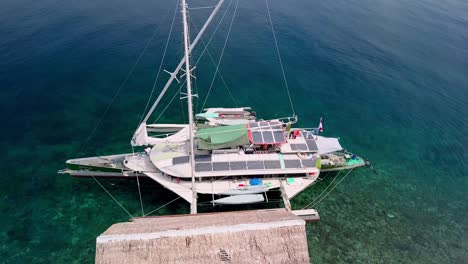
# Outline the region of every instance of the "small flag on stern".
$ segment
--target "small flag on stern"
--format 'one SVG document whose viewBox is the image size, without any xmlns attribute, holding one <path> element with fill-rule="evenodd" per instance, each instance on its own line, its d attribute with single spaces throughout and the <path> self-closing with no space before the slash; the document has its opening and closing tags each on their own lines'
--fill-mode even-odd
<svg viewBox="0 0 468 264">
<path fill-rule="evenodd" d="M 323 132 L 323 129 L 322 118 L 321 116 L 319 125 L 318 130 L 319 132 Z"/>
</svg>

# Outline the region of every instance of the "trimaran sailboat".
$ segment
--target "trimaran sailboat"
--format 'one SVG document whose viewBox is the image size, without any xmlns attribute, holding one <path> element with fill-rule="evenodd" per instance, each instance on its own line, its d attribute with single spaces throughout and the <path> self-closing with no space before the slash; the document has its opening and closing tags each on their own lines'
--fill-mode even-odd
<svg viewBox="0 0 468 264">
<path fill-rule="evenodd" d="M 188 32 L 187 9 L 186 0 L 182 0 L 182 11 L 184 38 L 184 57 L 174 71 L 156 100 L 135 132 L 131 141 L 131 146 L 145 148 L 144 152 L 74 159 L 66 161 L 68 168 L 60 172 L 74 176 L 95 177 L 124 177 L 147 176 L 178 195 L 191 204 L 191 213 L 197 213 L 197 195 L 212 195 L 212 204 L 247 204 L 265 201 L 267 191 L 280 189 L 289 200 L 316 181 L 321 171 L 348 169 L 365 165 L 364 159 L 344 151 L 337 139 L 319 136 L 317 132 L 292 127 L 297 121 L 297 116 L 270 120 L 257 120 L 255 113 L 249 107 L 229 108 L 208 108 L 202 113 L 193 115 L 190 58 L 190 54 L 225 0 L 220 0 L 191 44 Z M 146 124 L 149 118 L 179 72 L 184 67 L 186 87 L 186 93 L 189 124 Z M 152 132 L 167 133 L 162 137 L 149 136 Z"/>
</svg>

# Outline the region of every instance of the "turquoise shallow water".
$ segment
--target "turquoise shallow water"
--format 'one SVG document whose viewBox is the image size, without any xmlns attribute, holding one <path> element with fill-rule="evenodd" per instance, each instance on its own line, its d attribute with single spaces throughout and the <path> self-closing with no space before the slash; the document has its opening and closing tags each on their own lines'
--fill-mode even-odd
<svg viewBox="0 0 468 264">
<path fill-rule="evenodd" d="M 468 168 L 467 163 L 468 125 L 468 5 L 463 0 L 373 1 L 270 1 L 272 16 L 296 112 L 300 115 L 300 126 L 316 126 L 320 115 L 324 118 L 324 136 L 339 136 L 344 147 L 370 160 L 375 168 L 355 170 L 327 197 L 317 206 L 322 218 L 321 222 L 308 225 L 307 232 L 312 262 L 320 263 L 468 263 Z M 113 223 L 128 220 L 127 216 L 92 179 L 75 179 L 56 173 L 66 159 L 78 156 L 91 156 L 131 151 L 128 143 L 144 108 L 164 49 L 176 1 L 55 1 L 6 0 L 0 3 L 0 109 L 2 117 L 0 183 L 0 259 L 5 263 L 80 263 L 93 261 L 96 237 Z M 240 0 L 239 6 L 220 70 L 238 105 L 250 105 L 264 118 L 289 115 L 291 111 L 287 100 L 264 2 Z M 137 186 L 134 181 L 103 181 L 104 186 L 135 215 L 141 214 Z M 148 212 L 177 197 L 149 181 L 143 181 L 143 203 Z M 215 67 L 205 55 L 196 69 L 196 88 L 200 95 L 199 108 L 206 95 Z M 174 26 L 174 33 L 164 67 L 171 70 L 181 57 L 181 25 L 179 17 Z M 87 139 L 153 33 L 154 39 L 96 131 Z M 318 196 L 335 176 L 331 175 L 294 199 L 293 207 L 300 208 Z M 235 2 L 233 2 L 210 48 L 215 61 L 221 52 Z M 206 105 L 234 105 L 219 77 Z M 181 122 L 188 116 L 177 98 L 160 122 Z M 155 214 L 188 213 L 188 204 L 176 201 Z M 192 24 L 199 28 L 208 10 L 191 10 Z M 197 1 L 190 6 L 213 5 L 214 1 Z M 165 104 L 177 90 L 174 86 Z M 167 76 L 163 75 L 159 83 L 158 90 Z M 201 53 L 199 48 L 194 55 L 195 61 Z"/>
</svg>

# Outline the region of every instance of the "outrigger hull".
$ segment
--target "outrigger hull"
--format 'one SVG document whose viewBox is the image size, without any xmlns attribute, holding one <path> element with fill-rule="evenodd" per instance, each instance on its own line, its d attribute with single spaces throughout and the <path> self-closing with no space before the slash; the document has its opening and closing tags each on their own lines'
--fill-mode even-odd
<svg viewBox="0 0 468 264">
<path fill-rule="evenodd" d="M 369 162 L 358 156 L 352 153 L 345 151 L 341 151 L 339 152 L 335 152 L 321 155 L 321 172 L 327 172 L 336 171 L 347 170 L 359 167 L 368 166 Z"/>
</svg>

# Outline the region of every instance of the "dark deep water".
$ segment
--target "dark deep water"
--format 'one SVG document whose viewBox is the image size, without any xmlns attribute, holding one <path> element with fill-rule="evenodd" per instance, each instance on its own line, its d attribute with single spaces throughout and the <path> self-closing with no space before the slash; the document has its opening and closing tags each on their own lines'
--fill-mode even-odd
<svg viewBox="0 0 468 264">
<path fill-rule="evenodd" d="M 317 206 L 322 218 L 321 222 L 307 225 L 311 259 L 315 263 L 468 263 L 468 166 L 467 161 L 468 123 L 468 3 L 462 0 L 290 1 L 269 0 L 272 16 L 296 112 L 300 115 L 300 125 L 306 127 L 316 126 L 321 115 L 324 119 L 324 136 L 340 136 L 342 145 L 372 161 L 375 169 L 356 169 L 327 197 Z M 0 4 L 0 113 L 2 117 L 0 179 L 0 258 L 2 263 L 81 263 L 94 261 L 95 238 L 113 223 L 129 218 L 92 179 L 78 179 L 56 174 L 67 158 L 109 154 L 131 151 L 129 141 L 144 108 L 162 57 L 176 1 L 112 1 L 2 0 Z M 264 118 L 287 116 L 291 112 L 276 53 L 264 1 L 240 1 L 220 70 L 238 105 L 250 105 Z M 136 181 L 102 181 L 105 187 L 135 215 L 141 214 Z M 143 202 L 147 211 L 161 206 L 177 196 L 148 181 L 143 181 Z M 196 88 L 201 98 L 196 105 L 200 109 L 215 70 L 212 61 L 205 54 L 196 68 Z M 165 69 L 172 70 L 181 58 L 181 23 L 178 15 L 164 65 Z M 219 58 L 235 5 L 234 1 L 209 48 L 215 61 Z M 235 106 L 221 81 L 217 78 L 206 106 Z M 294 199 L 293 207 L 300 208 L 319 195 L 333 179 L 332 174 Z M 177 97 L 159 122 L 182 122 L 188 115 Z M 102 122 L 98 122 L 143 49 L 154 33 L 153 39 L 130 77 L 118 94 Z M 155 214 L 188 213 L 188 204 L 179 200 Z M 200 28 L 209 9 L 191 10 L 192 26 Z M 231 1 L 227 1 L 205 38 L 206 42 Z M 188 1 L 191 6 L 207 6 L 216 3 L 211 0 Z M 168 76 L 162 73 L 156 90 L 157 94 Z M 166 100 L 166 105 L 179 88 L 174 84 Z M 201 52 L 201 42 L 192 59 L 196 62 Z"/>
</svg>

